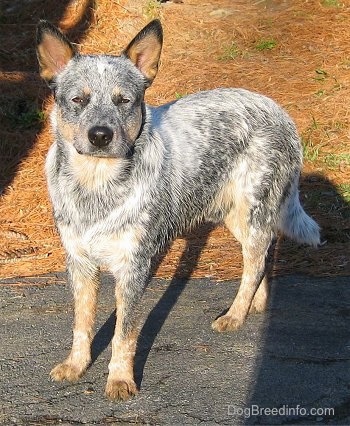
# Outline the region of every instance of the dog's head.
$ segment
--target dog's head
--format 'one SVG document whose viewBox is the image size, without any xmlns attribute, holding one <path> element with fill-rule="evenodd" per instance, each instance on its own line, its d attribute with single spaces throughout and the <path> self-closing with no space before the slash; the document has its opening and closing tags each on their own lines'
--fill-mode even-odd
<svg viewBox="0 0 350 426">
<path fill-rule="evenodd" d="M 99 55 L 85 55 L 79 54 L 65 36 L 54 26 L 46 21 L 40 21 L 37 30 L 37 54 L 40 67 L 40 73 L 54 92 L 56 105 L 53 114 L 53 125 L 59 139 L 72 144 L 79 154 L 101 157 L 123 157 L 127 156 L 139 134 L 143 123 L 143 102 L 145 89 L 150 86 L 157 73 L 162 44 L 162 28 L 159 20 L 154 20 L 142 29 L 119 56 Z"/>
</svg>

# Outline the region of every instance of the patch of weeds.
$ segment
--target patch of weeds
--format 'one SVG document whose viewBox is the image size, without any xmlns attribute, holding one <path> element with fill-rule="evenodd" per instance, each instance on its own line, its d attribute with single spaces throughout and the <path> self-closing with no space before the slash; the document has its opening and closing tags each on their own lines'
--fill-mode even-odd
<svg viewBox="0 0 350 426">
<path fill-rule="evenodd" d="M 20 115 L 17 120 L 20 127 L 25 128 L 30 128 L 35 126 L 38 124 L 43 122 L 45 118 L 45 115 L 43 111 L 36 109 L 32 109 Z"/>
<path fill-rule="evenodd" d="M 36 102 L 32 102 L 28 100 L 15 99 L 7 103 L 6 107 L 4 102 L 0 107 L 0 109 L 3 115 L 6 119 L 5 127 L 7 128 L 28 129 L 32 128 L 43 122 L 45 118 L 44 112 L 37 108 Z"/>
<path fill-rule="evenodd" d="M 315 71 L 316 75 L 313 79 L 316 81 L 323 81 L 328 77 L 328 73 L 325 70 L 321 69 L 316 69 Z"/>
<path fill-rule="evenodd" d="M 346 153 L 342 153 L 338 154 L 329 154 L 325 156 L 324 161 L 330 169 L 331 168 L 336 168 L 342 165 L 349 166 L 350 166 L 350 154 Z"/>
<path fill-rule="evenodd" d="M 239 56 L 243 55 L 242 54 L 241 50 L 238 48 L 235 42 L 231 42 L 231 44 L 225 47 L 223 53 L 217 58 L 220 60 L 232 60 Z"/>
<path fill-rule="evenodd" d="M 6 22 L 6 17 L 3 11 L 2 10 L 1 8 L 0 10 L 0 24 L 5 24 Z"/>
<path fill-rule="evenodd" d="M 143 12 L 146 17 L 151 20 L 153 19 L 160 18 L 161 7 L 161 3 L 159 1 L 155 0 L 148 0 L 148 1 L 144 7 L 144 11 Z"/>
<path fill-rule="evenodd" d="M 319 124 L 314 116 L 312 116 L 312 122 L 307 128 L 304 135 L 302 137 L 302 141 L 303 155 L 304 159 L 311 162 L 315 162 L 319 158 L 320 150 L 320 145 L 315 145 L 312 141 L 312 135 L 313 133 L 318 131 L 319 129 Z"/>
<path fill-rule="evenodd" d="M 348 127 L 346 123 L 342 121 L 336 120 L 335 121 L 331 121 L 323 126 L 327 134 L 328 135 L 338 133 L 342 131 Z"/>
<path fill-rule="evenodd" d="M 315 146 L 310 139 L 306 140 L 303 139 L 302 142 L 303 154 L 303 158 L 308 161 L 310 162 L 314 162 L 318 160 L 320 152 L 320 146 L 317 145 Z"/>
<path fill-rule="evenodd" d="M 326 94 L 326 90 L 321 89 L 319 90 L 315 93 L 316 96 L 321 97 L 325 95 Z"/>
<path fill-rule="evenodd" d="M 350 184 L 348 183 L 344 183 L 339 185 L 338 184 L 338 189 L 340 193 L 340 194 L 347 203 L 350 203 Z"/>
<path fill-rule="evenodd" d="M 186 94 L 188 93 L 175 92 L 175 97 L 177 100 L 182 98 L 188 95 Z"/>
<path fill-rule="evenodd" d="M 347 58 L 343 60 L 340 64 L 340 65 L 346 69 L 349 69 L 350 67 L 350 57 L 347 57 Z"/>
<path fill-rule="evenodd" d="M 275 48 L 277 46 L 277 42 L 273 39 L 261 39 L 255 43 L 255 49 L 259 51 L 271 50 Z"/>
<path fill-rule="evenodd" d="M 332 123 L 332 128 L 334 132 L 339 131 L 344 129 L 348 126 L 347 125 L 346 123 L 342 121 L 337 120 Z"/>
<path fill-rule="evenodd" d="M 334 7 L 338 8 L 343 6 L 343 4 L 337 0 L 322 0 L 321 2 L 322 6 L 327 7 Z"/>
</svg>

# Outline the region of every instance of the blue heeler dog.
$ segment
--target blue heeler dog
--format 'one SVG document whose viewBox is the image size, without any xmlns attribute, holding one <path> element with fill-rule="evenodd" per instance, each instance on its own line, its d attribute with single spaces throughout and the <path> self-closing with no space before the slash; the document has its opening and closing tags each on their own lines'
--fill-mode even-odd
<svg viewBox="0 0 350 426">
<path fill-rule="evenodd" d="M 299 201 L 298 183 L 302 162 L 301 144 L 294 124 L 287 114 L 269 98 L 241 89 L 220 89 L 197 93 L 156 108 L 144 104 L 144 93 L 156 76 L 162 45 L 162 28 L 159 20 L 154 20 L 137 34 L 120 56 L 96 55 L 81 55 L 58 29 L 44 20 L 39 23 L 37 35 L 37 51 L 41 74 L 54 92 L 55 104 L 51 118 L 55 142 L 49 150 L 46 163 L 46 174 L 56 222 L 67 256 L 67 268 L 75 299 L 75 318 L 72 349 L 68 357 L 51 371 L 52 379 L 74 381 L 83 375 L 91 361 L 91 346 L 101 265 L 115 276 L 117 314 L 106 391 L 108 399 L 127 399 L 138 391 L 132 374 L 138 331 L 137 308 L 149 278 L 151 259 L 174 238 L 203 221 L 223 222 L 242 245 L 244 266 L 240 288 L 229 310 L 213 322 L 212 328 L 220 332 L 234 330 L 241 326 L 250 310 L 263 311 L 267 303 L 266 258 L 273 241 L 279 231 L 299 242 L 317 246 L 319 242 L 319 227 L 304 211 Z"/>
</svg>

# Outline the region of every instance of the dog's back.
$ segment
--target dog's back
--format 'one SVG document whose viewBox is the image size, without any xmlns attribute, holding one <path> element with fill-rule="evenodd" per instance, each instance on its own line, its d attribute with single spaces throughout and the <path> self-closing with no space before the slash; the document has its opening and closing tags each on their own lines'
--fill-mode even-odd
<svg viewBox="0 0 350 426">
<path fill-rule="evenodd" d="M 217 89 L 188 96 L 170 104 L 161 107 L 148 109 L 149 117 L 139 143 L 146 152 L 144 158 L 146 162 L 156 158 L 161 158 L 162 169 L 160 176 L 154 176 L 153 199 L 155 206 L 163 205 L 166 210 L 166 222 L 160 226 L 160 231 L 181 232 L 201 220 L 223 221 L 227 215 L 236 207 L 242 211 L 242 202 L 246 205 L 247 218 L 255 227 L 263 227 L 267 225 L 277 231 L 281 231 L 300 242 L 317 245 L 320 239 L 317 225 L 312 221 L 294 226 L 304 214 L 298 199 L 298 183 L 302 160 L 300 141 L 293 123 L 285 112 L 272 100 L 264 96 L 240 89 Z"/>
</svg>

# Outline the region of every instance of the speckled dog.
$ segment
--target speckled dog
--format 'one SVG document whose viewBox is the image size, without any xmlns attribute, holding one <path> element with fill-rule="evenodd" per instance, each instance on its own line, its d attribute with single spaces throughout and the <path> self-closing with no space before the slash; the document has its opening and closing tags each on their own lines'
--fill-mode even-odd
<svg viewBox="0 0 350 426">
<path fill-rule="evenodd" d="M 60 31 L 44 20 L 39 23 L 37 37 L 37 50 L 41 73 L 55 94 L 55 105 L 51 117 L 55 142 L 47 155 L 46 172 L 55 219 L 67 256 L 67 268 L 75 299 L 75 319 L 72 349 L 67 359 L 53 369 L 50 376 L 55 380 L 77 380 L 89 366 L 100 266 L 107 267 L 115 277 L 117 314 L 106 393 L 109 399 L 127 399 L 137 391 L 133 375 L 133 366 L 137 336 L 137 307 L 149 278 L 151 258 L 172 239 L 203 221 L 223 222 L 242 245 L 244 266 L 240 288 L 228 312 L 213 322 L 213 328 L 218 331 L 234 330 L 241 326 L 250 310 L 264 311 L 267 300 L 266 257 L 273 240 L 279 231 L 301 243 L 319 245 L 319 227 L 304 211 L 299 202 L 298 183 L 302 161 L 301 146 L 294 124 L 285 112 L 269 98 L 240 89 L 220 89 L 198 93 L 156 108 L 144 104 L 144 92 L 156 76 L 162 44 L 162 30 L 159 20 L 148 24 L 130 43 L 120 56 L 80 55 Z"/>
</svg>

